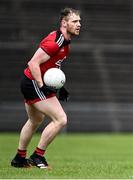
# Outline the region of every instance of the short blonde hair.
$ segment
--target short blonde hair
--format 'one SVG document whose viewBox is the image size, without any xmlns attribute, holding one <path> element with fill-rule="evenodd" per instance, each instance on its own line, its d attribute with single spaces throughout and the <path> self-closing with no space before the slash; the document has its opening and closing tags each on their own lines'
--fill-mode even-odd
<svg viewBox="0 0 133 180">
<path fill-rule="evenodd" d="M 69 15 L 75 13 L 73 14 L 80 15 L 80 11 L 79 10 L 67 7 L 63 9 L 62 9 L 60 13 L 60 21 L 63 21 L 61 20 L 65 18 L 66 20 Z"/>
</svg>

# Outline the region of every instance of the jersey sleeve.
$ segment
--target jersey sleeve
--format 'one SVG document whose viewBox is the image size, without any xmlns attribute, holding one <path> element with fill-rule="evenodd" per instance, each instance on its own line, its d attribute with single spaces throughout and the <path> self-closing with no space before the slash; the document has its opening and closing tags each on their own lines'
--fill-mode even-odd
<svg viewBox="0 0 133 180">
<path fill-rule="evenodd" d="M 59 48 L 58 44 L 54 41 L 50 39 L 46 38 L 44 39 L 40 42 L 39 48 L 40 47 L 41 48 L 51 57 L 56 54 L 59 50 Z"/>
</svg>

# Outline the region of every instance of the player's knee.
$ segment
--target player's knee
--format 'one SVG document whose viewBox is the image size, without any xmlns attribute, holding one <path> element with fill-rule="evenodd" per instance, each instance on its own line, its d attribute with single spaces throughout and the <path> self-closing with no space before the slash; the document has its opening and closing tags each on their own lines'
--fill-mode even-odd
<svg viewBox="0 0 133 180">
<path fill-rule="evenodd" d="M 67 117 L 65 113 L 61 114 L 60 114 L 58 118 L 58 120 L 59 124 L 63 127 L 64 126 L 66 126 L 67 122 Z"/>
</svg>

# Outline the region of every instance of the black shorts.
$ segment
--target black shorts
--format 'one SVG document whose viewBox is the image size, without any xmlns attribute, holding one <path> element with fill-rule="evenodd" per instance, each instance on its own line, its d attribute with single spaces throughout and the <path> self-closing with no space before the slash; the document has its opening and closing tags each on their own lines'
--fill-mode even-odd
<svg viewBox="0 0 133 180">
<path fill-rule="evenodd" d="M 48 96 L 45 96 L 45 95 L 39 88 L 36 81 L 34 80 L 29 79 L 26 75 L 23 75 L 21 79 L 21 83 L 20 85 L 21 91 L 24 97 L 26 103 L 28 104 L 32 104 L 39 101 L 44 100 L 51 97 L 55 96 L 57 94 L 52 93 Z"/>
</svg>

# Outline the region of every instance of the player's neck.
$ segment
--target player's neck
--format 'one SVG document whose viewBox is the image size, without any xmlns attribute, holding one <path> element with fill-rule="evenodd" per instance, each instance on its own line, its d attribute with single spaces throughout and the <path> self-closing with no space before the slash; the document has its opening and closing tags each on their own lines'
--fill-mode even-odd
<svg viewBox="0 0 133 180">
<path fill-rule="evenodd" d="M 61 26 L 60 30 L 64 36 L 66 40 L 71 40 L 71 35 L 67 33 L 66 29 L 62 27 Z"/>
</svg>

